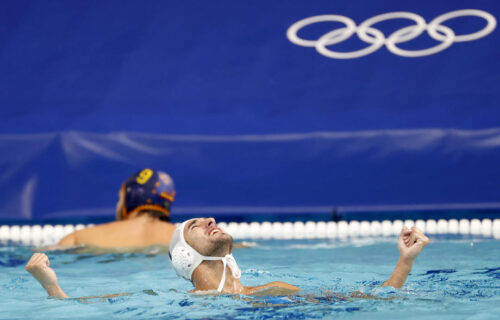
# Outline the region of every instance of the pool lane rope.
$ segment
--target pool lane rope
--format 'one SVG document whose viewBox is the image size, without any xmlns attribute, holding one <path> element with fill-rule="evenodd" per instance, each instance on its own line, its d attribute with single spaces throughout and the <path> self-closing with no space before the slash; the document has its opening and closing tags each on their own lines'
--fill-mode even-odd
<svg viewBox="0 0 500 320">
<path fill-rule="evenodd" d="M 372 237 L 388 237 L 398 235 L 403 226 L 411 227 L 415 226 L 430 235 L 445 234 L 480 236 L 496 239 L 500 239 L 500 219 L 470 219 L 452 219 L 448 220 L 442 219 L 436 220 L 431 219 L 427 220 L 403 220 L 366 221 L 312 222 L 278 222 L 226 223 L 222 222 L 217 224 L 236 239 L 342 239 Z M 93 226 L 80 224 L 76 225 L 25 225 L 21 226 L 17 225 L 10 226 L 4 225 L 0 226 L 0 241 L 10 241 L 33 245 L 52 245 L 58 243 L 60 239 L 74 231 Z"/>
</svg>

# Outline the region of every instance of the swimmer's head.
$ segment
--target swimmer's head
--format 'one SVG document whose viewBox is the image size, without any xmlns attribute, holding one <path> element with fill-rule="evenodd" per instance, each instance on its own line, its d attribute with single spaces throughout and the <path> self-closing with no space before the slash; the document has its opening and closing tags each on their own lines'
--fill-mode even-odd
<svg viewBox="0 0 500 320">
<path fill-rule="evenodd" d="M 187 221 L 184 228 L 184 238 L 189 245 L 200 254 L 206 256 L 215 256 L 222 257 L 232 252 L 233 241 L 232 237 L 219 227 L 218 227 L 214 218 L 195 218 Z"/>
<path fill-rule="evenodd" d="M 225 280 L 226 264 L 230 268 L 234 277 L 239 278 L 241 273 L 232 255 L 233 241 L 232 237 L 223 230 L 219 228 L 213 218 L 197 218 L 195 219 L 187 220 L 177 227 L 171 239 L 169 251 L 169 256 L 173 267 L 177 274 L 187 280 L 192 281 L 192 275 L 196 268 L 205 260 L 219 260 L 223 262 L 224 269 L 221 281 L 217 290 L 221 292 Z"/>
<path fill-rule="evenodd" d="M 130 177 L 123 183 L 119 193 L 119 200 L 116 207 L 116 214 L 117 220 L 124 220 L 134 216 L 143 212 L 147 212 L 164 221 L 170 221 L 170 209 L 175 197 L 175 188 L 171 177 L 165 173 L 147 168 L 138 172 Z"/>
</svg>

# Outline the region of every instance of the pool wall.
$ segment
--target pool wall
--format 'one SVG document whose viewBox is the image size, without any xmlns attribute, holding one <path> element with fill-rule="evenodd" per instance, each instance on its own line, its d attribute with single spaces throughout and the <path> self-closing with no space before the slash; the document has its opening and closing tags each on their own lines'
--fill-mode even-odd
<svg viewBox="0 0 500 320">
<path fill-rule="evenodd" d="M 315 215 L 331 216 L 334 209 L 348 216 L 359 212 L 472 211 L 500 211 L 499 185 L 500 177 L 500 128 L 479 130 L 432 129 L 420 130 L 383 130 L 352 132 L 318 132 L 298 134 L 230 135 L 225 136 L 116 133 L 104 134 L 72 132 L 32 135 L 0 136 L 0 152 L 4 164 L 0 184 L 0 220 L 40 221 L 50 219 L 112 219 L 118 191 L 124 179 L 144 166 L 167 171 L 175 180 L 177 195 L 172 211 L 178 219 L 200 215 L 232 215 L 233 222 L 238 216 L 265 214 L 282 216 Z"/>
</svg>

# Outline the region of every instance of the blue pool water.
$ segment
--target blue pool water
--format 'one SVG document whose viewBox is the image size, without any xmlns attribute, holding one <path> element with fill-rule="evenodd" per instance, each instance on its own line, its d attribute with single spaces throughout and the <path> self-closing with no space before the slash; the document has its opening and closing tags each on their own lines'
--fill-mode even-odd
<svg viewBox="0 0 500 320">
<path fill-rule="evenodd" d="M 105 299 L 91 299 L 86 301 L 49 299 L 41 286 L 24 271 L 24 266 L 32 252 L 30 248 L 13 245 L 0 245 L 0 319 L 231 319 L 302 319 L 325 318 L 370 319 L 422 319 L 498 319 L 500 314 L 500 240 L 440 237 L 434 238 L 418 259 L 406 285 L 400 290 L 378 287 L 390 274 L 398 258 L 395 238 L 354 240 L 345 242 L 321 240 L 307 241 L 260 241 L 257 248 L 235 250 L 234 254 L 243 272 L 241 281 L 245 285 L 254 285 L 280 280 L 300 286 L 305 294 L 316 298 L 302 296 L 278 298 L 215 296 L 196 296 L 187 292 L 193 288 L 187 281 L 177 278 L 169 264 L 168 257 L 163 254 L 110 254 L 100 255 L 65 253 L 50 253 L 52 267 L 56 270 L 60 284 L 70 297 L 129 292 L 128 296 Z M 360 299 L 342 301 L 331 297 L 332 292 L 347 294 L 357 290 L 383 298 L 396 297 L 391 301 Z"/>
</svg>

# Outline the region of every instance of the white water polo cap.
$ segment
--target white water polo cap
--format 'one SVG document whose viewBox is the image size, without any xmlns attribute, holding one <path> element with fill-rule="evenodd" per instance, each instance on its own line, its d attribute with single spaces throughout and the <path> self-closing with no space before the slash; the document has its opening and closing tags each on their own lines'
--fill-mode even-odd
<svg viewBox="0 0 500 320">
<path fill-rule="evenodd" d="M 184 231 L 185 225 L 191 220 L 187 220 L 177 227 L 172 236 L 169 248 L 169 255 L 171 263 L 178 276 L 190 281 L 192 280 L 192 274 L 197 267 L 205 260 L 210 260 L 212 261 L 221 260 L 224 266 L 222 278 L 218 287 L 217 291 L 222 292 L 226 277 L 226 265 L 231 269 L 233 277 L 239 279 L 241 276 L 241 272 L 232 254 L 228 254 L 223 257 L 212 257 L 204 256 L 199 253 L 186 242 L 184 236 Z"/>
</svg>

